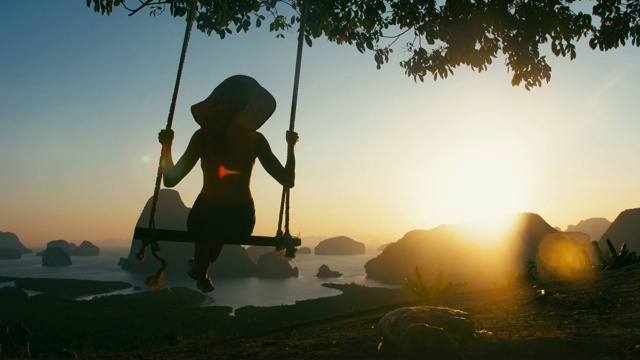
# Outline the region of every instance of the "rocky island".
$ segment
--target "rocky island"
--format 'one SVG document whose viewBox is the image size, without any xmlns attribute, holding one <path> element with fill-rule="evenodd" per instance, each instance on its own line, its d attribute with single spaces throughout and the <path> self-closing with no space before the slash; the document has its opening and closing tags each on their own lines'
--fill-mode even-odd
<svg viewBox="0 0 640 360">
<path fill-rule="evenodd" d="M 364 244 L 346 236 L 338 236 L 321 241 L 314 249 L 314 255 L 355 255 L 364 254 L 366 249 Z"/>
<path fill-rule="evenodd" d="M 0 232 L 0 249 L 12 250 L 16 250 L 22 255 L 30 254 L 32 251 L 24 246 L 21 242 L 19 238 L 15 233 L 9 232 Z M 6 258 L 15 258 L 15 252 L 10 251 L 8 252 L 5 251 Z M 0 254 L 0 259 L 4 259 L 3 258 Z"/>
</svg>

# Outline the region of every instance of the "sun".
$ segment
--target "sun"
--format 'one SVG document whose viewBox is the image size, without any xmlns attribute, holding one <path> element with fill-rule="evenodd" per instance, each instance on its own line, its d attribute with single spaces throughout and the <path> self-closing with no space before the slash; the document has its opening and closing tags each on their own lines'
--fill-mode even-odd
<svg viewBox="0 0 640 360">
<path fill-rule="evenodd" d="M 454 215 L 460 221 L 476 221 L 514 213 L 522 211 L 530 202 L 530 198 L 533 192 L 532 183 L 535 176 L 529 173 L 526 159 L 519 154 L 515 148 L 508 148 L 498 145 L 483 144 L 486 146 L 472 146 L 450 161 L 447 171 L 443 174 L 445 187 L 442 192 L 442 202 L 447 212 Z"/>
</svg>

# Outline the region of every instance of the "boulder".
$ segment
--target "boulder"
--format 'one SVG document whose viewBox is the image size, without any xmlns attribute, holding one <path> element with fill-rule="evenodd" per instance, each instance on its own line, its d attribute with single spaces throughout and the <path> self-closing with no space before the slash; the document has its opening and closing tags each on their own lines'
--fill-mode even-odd
<svg viewBox="0 0 640 360">
<path fill-rule="evenodd" d="M 74 256 L 98 256 L 100 252 L 100 250 L 97 246 L 86 240 L 84 241 L 83 241 L 71 255 Z"/>
<path fill-rule="evenodd" d="M 42 266 L 49 267 L 60 267 L 73 265 L 72 264 L 70 257 L 65 250 L 59 247 L 49 247 L 42 253 Z"/>
<path fill-rule="evenodd" d="M 320 266 L 316 275 L 316 277 L 321 278 L 328 278 L 339 277 L 343 275 L 342 273 L 335 271 L 331 270 L 326 264 L 324 264 Z"/>
<path fill-rule="evenodd" d="M 22 254 L 19 250 L 12 248 L 0 248 L 0 260 L 6 260 L 21 259 L 22 255 Z"/>
<path fill-rule="evenodd" d="M 327 239 L 320 242 L 314 249 L 314 254 L 319 255 L 356 255 L 365 253 L 365 245 L 350 238 L 346 236 L 339 236 L 333 238 Z"/>
<path fill-rule="evenodd" d="M 272 251 L 263 255 L 258 259 L 257 266 L 257 273 L 259 277 L 268 278 L 281 278 L 298 277 L 299 272 L 297 267 L 292 267 L 289 261 L 285 258 L 283 254 L 279 252 Z"/>
<path fill-rule="evenodd" d="M 32 251 L 24 246 L 20 241 L 17 235 L 13 233 L 9 232 L 0 232 L 0 248 L 15 249 L 20 251 L 23 255 L 32 253 Z"/>
<path fill-rule="evenodd" d="M 399 351 L 399 357 L 435 358 L 458 359 L 462 358 L 460 350 L 470 345 L 474 337 L 475 331 L 475 325 L 469 319 L 469 314 L 463 311 L 444 307 L 416 306 L 400 308 L 388 313 L 379 321 L 377 329 L 383 338 L 382 347 L 390 347 Z"/>
</svg>

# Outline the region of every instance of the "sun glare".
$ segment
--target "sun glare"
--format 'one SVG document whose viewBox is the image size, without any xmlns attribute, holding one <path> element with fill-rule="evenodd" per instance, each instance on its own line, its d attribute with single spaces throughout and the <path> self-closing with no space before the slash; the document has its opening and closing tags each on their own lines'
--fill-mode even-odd
<svg viewBox="0 0 640 360">
<path fill-rule="evenodd" d="M 518 155 L 510 150 L 497 148 L 477 147 L 463 155 L 458 160 L 451 163 L 445 179 L 447 186 L 443 194 L 443 201 L 449 212 L 457 217 L 459 221 L 471 221 L 476 222 L 522 211 L 528 204 L 528 199 L 532 190 L 531 187 L 532 177 L 526 174 L 526 166 Z"/>
</svg>

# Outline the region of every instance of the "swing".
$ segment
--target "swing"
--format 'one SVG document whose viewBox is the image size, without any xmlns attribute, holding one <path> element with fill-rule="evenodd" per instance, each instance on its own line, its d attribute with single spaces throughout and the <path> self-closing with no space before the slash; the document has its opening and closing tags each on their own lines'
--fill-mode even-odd
<svg viewBox="0 0 640 360">
<path fill-rule="evenodd" d="M 155 287 L 162 282 L 163 273 L 167 262 L 156 253 L 160 250 L 159 241 L 180 242 L 195 242 L 187 231 L 157 229 L 155 220 L 162 176 L 162 155 L 161 153 L 158 168 L 148 227 L 136 227 L 134 232 L 133 239 L 142 239 L 142 245 L 136 257 L 140 261 L 144 260 L 146 247 L 150 245 L 152 254 L 161 264 L 161 267 L 155 275 L 147 278 L 147 285 Z M 279 250 L 285 250 L 285 257 L 294 258 L 296 251 L 296 247 L 302 245 L 299 237 L 292 236 L 289 229 L 290 189 L 283 186 L 281 199 L 277 234 L 273 237 L 252 235 L 248 238 L 224 239 L 219 242 L 226 244 L 263 246 L 272 246 Z M 198 7 L 197 0 L 194 0 L 190 11 L 184 38 L 175 86 L 166 127 L 167 131 L 172 128 L 173 118 L 179 87 L 192 27 Z M 306 17 L 306 1 L 302 1 L 301 9 L 300 28 L 298 38 L 296 62 L 289 130 L 294 131 L 300 71 L 304 38 L 304 29 Z M 284 232 L 282 229 L 284 217 Z"/>
</svg>

